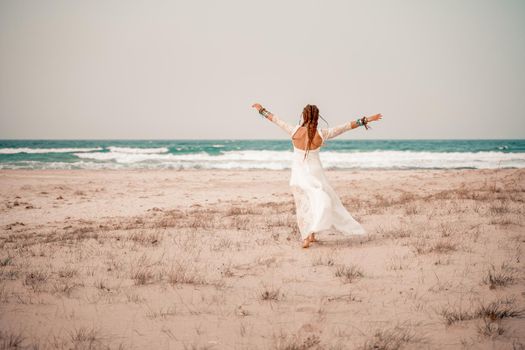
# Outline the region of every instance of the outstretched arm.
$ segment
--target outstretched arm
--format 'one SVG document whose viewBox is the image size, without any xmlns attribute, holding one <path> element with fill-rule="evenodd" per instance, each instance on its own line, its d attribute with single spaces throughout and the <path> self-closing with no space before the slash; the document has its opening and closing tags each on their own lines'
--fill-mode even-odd
<svg viewBox="0 0 525 350">
<path fill-rule="evenodd" d="M 326 140 L 333 138 L 334 138 L 347 131 L 358 127 L 362 124 L 358 124 L 357 120 L 354 120 L 338 126 L 331 128 L 325 128 L 321 129 L 321 130 L 323 134 L 323 138 Z M 382 116 L 381 114 L 377 114 L 370 117 L 366 117 L 369 123 L 370 122 L 379 120 L 383 117 Z"/>
<path fill-rule="evenodd" d="M 265 116 L 267 119 L 271 121 L 282 129 L 290 136 L 291 136 L 293 129 L 293 127 L 285 121 L 281 119 L 277 116 L 267 111 L 266 115 Z M 260 104 L 256 103 L 251 106 L 255 108 L 260 112 L 263 108 Z"/>
</svg>

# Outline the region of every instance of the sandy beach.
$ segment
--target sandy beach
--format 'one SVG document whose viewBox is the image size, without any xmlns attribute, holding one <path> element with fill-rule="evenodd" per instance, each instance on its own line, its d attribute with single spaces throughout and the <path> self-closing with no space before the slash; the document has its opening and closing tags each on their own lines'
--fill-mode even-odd
<svg viewBox="0 0 525 350">
<path fill-rule="evenodd" d="M 369 231 L 366 236 L 346 237 L 332 230 L 317 234 L 320 242 L 302 250 L 287 170 L 171 170 L 1 170 L 0 175 L 1 201 L 0 214 L 0 349 L 16 345 L 33 349 L 466 349 L 525 349 L 525 273 L 523 256 L 525 199 L 525 169 L 492 170 L 330 170 L 325 173 L 347 209 Z"/>
</svg>

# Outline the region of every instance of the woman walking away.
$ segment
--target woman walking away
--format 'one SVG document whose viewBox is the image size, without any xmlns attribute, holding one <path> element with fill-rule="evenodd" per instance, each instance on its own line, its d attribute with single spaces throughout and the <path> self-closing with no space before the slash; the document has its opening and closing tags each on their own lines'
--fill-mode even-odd
<svg viewBox="0 0 525 350">
<path fill-rule="evenodd" d="M 308 248 L 312 242 L 317 242 L 315 233 L 333 228 L 346 235 L 362 235 L 366 233 L 365 229 L 352 216 L 345 208 L 325 176 L 319 156 L 319 151 L 326 141 L 352 129 L 363 126 L 367 129 L 370 122 L 379 120 L 383 117 L 380 113 L 369 117 L 364 117 L 333 128 L 318 128 L 319 109 L 314 105 L 307 105 L 302 111 L 302 122 L 293 127 L 275 115 L 268 111 L 256 102 L 252 106 L 262 115 L 284 130 L 290 136 L 294 148 L 291 175 L 289 183 L 291 187 L 295 202 L 297 223 L 301 235 L 303 248 Z"/>
</svg>

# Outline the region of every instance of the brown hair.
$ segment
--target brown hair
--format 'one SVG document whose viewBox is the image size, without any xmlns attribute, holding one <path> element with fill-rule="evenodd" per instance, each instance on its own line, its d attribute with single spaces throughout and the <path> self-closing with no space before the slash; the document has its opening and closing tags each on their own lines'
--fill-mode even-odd
<svg viewBox="0 0 525 350">
<path fill-rule="evenodd" d="M 303 110 L 303 122 L 301 126 L 307 126 L 307 132 L 308 140 L 305 155 L 305 159 L 310 149 L 311 144 L 315 136 L 317 128 L 319 115 L 319 110 L 316 105 L 306 105 Z"/>
</svg>

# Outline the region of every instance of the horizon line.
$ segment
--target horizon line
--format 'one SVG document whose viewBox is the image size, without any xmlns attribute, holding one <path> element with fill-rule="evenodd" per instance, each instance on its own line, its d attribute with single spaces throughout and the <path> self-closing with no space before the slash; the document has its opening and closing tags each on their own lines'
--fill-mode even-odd
<svg viewBox="0 0 525 350">
<path fill-rule="evenodd" d="M 290 141 L 290 139 L 280 139 L 272 138 L 266 139 L 260 138 L 252 138 L 248 139 L 244 138 L 201 139 L 195 138 L 196 139 L 188 138 L 150 138 L 152 139 L 144 138 L 64 138 L 5 138 L 0 138 L 0 142 L 3 141 Z M 452 140 L 461 141 L 481 141 L 488 140 L 525 141 L 525 138 L 389 138 L 391 139 L 386 138 L 376 139 L 367 138 L 365 139 L 333 139 L 327 140 L 327 142 L 356 141 L 389 141 L 393 140 L 408 141 L 448 141 Z"/>
</svg>

